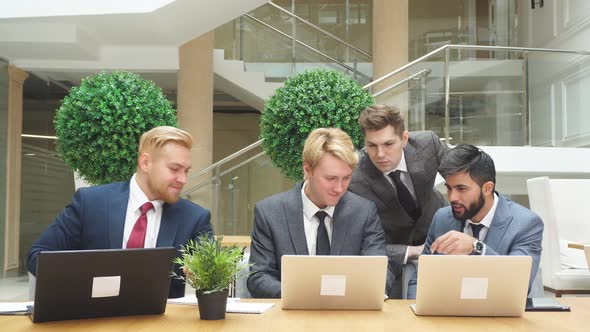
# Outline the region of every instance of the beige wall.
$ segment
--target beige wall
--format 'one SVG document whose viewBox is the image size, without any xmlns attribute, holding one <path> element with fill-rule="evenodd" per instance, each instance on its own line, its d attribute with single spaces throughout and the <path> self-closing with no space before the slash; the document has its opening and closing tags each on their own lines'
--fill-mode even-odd
<svg viewBox="0 0 590 332">
<path fill-rule="evenodd" d="M 213 162 L 220 160 L 251 144 L 259 140 L 259 128 L 260 114 L 254 113 L 224 113 L 216 112 L 213 116 Z"/>
</svg>

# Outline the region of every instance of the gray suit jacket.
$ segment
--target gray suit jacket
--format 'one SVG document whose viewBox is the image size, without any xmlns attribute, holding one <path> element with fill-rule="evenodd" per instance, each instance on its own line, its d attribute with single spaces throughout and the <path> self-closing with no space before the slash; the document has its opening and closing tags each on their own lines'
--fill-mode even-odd
<svg viewBox="0 0 590 332">
<path fill-rule="evenodd" d="M 433 131 L 410 132 L 408 143 L 404 149 L 405 161 L 413 184 L 418 206 L 421 210 L 421 215 L 417 220 L 413 220 L 406 212 L 399 202 L 396 191 L 380 170 L 375 167 L 368 156 L 362 150 L 359 165 L 355 170 L 348 190 L 372 201 L 376 204 L 381 222 L 384 229 L 388 254 L 396 276 L 400 275 L 405 254 L 408 245 L 423 245 L 434 214 L 439 209 L 447 204 L 442 195 L 433 188 L 440 162 L 449 149 L 446 144 L 441 143 L 437 135 Z M 396 279 L 401 281 L 401 277 Z"/>
<path fill-rule="evenodd" d="M 529 292 L 538 268 L 542 249 L 543 221 L 532 211 L 508 199 L 504 195 L 499 195 L 499 201 L 491 224 L 483 241 L 486 246 L 485 255 L 527 255 L 532 257 L 532 265 L 529 286 Z M 434 240 L 452 230 L 463 232 L 464 222 L 455 219 L 450 206 L 439 210 L 435 215 L 427 237 L 423 254 L 431 254 L 430 247 Z M 416 272 L 409 283 L 408 292 L 408 298 L 416 298 Z"/>
<path fill-rule="evenodd" d="M 254 264 L 247 282 L 248 289 L 254 298 L 279 298 L 281 294 L 281 256 L 286 255 L 309 255 L 304 231 L 303 206 L 301 193 L 302 183 L 298 183 L 292 190 L 271 196 L 257 203 L 255 208 L 254 227 L 251 238 L 251 244 L 250 263 Z M 331 255 L 386 255 L 383 231 L 377 213 L 377 209 L 373 203 L 347 191 L 335 207 L 333 229 L 331 243 Z M 388 293 L 393 281 L 392 273 L 388 272 L 386 289 Z"/>
</svg>

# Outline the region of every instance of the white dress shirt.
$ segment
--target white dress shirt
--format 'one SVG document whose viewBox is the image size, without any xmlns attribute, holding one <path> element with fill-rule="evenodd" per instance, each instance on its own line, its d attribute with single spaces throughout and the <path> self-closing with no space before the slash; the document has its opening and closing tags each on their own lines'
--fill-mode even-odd
<svg viewBox="0 0 590 332">
<path fill-rule="evenodd" d="M 316 255 L 317 230 L 319 225 L 319 219 L 315 214 L 320 210 L 326 211 L 327 215 L 324 221 L 330 243 L 331 243 L 331 239 L 333 227 L 333 215 L 335 208 L 334 206 L 328 206 L 322 210 L 314 204 L 305 194 L 305 189 L 308 183 L 306 180 L 302 187 L 301 193 L 303 206 L 303 212 L 304 228 L 308 250 L 309 255 Z"/>
<path fill-rule="evenodd" d="M 137 220 L 141 214 L 140 207 L 145 203 L 149 201 L 147 197 L 138 184 L 136 180 L 136 174 L 134 174 L 130 181 L 130 191 L 125 220 L 123 239 L 122 248 L 126 248 L 132 230 Z M 153 204 L 154 208 L 147 212 L 147 226 L 144 247 L 147 248 L 155 248 L 161 222 L 163 204 L 163 200 L 155 200 L 150 202 Z"/>
<path fill-rule="evenodd" d="M 485 237 L 494 217 L 498 202 L 499 198 L 495 192 L 493 196 L 494 201 L 492 207 L 484 217 L 478 224 L 485 226 L 480 230 L 478 239 L 483 242 L 483 240 Z M 471 228 L 470 224 L 477 224 L 468 219 L 465 223 L 464 227 L 463 232 L 469 235 L 473 236 L 472 228 Z M 481 255 L 485 254 L 486 247 L 484 242 L 484 249 Z"/>
</svg>

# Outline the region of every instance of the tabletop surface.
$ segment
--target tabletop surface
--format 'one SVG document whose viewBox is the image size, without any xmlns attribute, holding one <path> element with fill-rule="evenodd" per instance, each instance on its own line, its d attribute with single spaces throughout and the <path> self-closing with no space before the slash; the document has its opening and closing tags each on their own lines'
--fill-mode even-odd
<svg viewBox="0 0 590 332">
<path fill-rule="evenodd" d="M 382 311 L 358 311 L 282 310 L 280 306 L 280 300 L 244 300 L 252 302 L 276 302 L 275 306 L 262 314 L 227 314 L 226 319 L 218 321 L 206 321 L 198 319 L 198 307 L 185 305 L 168 305 L 164 315 L 122 317 L 53 322 L 33 324 L 27 316 L 0 316 L 0 330 L 5 331 L 162 331 L 170 332 L 175 331 L 392 331 L 402 327 L 404 331 L 478 331 L 584 331 L 590 321 L 590 297 L 558 298 L 561 303 L 572 306 L 572 312 L 526 312 L 524 316 L 515 318 L 501 317 L 437 317 L 415 316 L 409 306 L 414 301 L 400 300 L 386 300 Z"/>
</svg>

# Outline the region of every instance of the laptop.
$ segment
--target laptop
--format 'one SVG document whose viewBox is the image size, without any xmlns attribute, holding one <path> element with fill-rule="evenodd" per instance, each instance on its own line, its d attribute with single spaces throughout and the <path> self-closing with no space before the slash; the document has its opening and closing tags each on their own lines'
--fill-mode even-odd
<svg viewBox="0 0 590 332">
<path fill-rule="evenodd" d="M 282 260 L 281 277 L 282 309 L 319 309 L 342 310 L 381 310 L 384 302 L 387 270 L 387 256 L 318 256 L 296 255 L 283 255 Z"/>
<path fill-rule="evenodd" d="M 416 304 L 411 306 L 416 315 L 446 316 L 522 316 L 525 310 L 532 260 L 531 256 L 484 256 L 462 255 L 422 255 L 419 257 Z"/>
<path fill-rule="evenodd" d="M 74 251 L 43 251 L 38 255 L 34 305 L 31 309 L 31 318 L 34 323 L 40 322 L 89 318 L 136 315 L 163 314 L 165 310 L 171 280 L 172 262 L 177 252 L 172 246 L 163 248 L 133 249 L 84 250 Z"/>
</svg>

